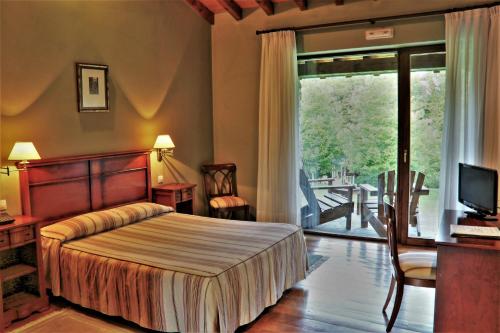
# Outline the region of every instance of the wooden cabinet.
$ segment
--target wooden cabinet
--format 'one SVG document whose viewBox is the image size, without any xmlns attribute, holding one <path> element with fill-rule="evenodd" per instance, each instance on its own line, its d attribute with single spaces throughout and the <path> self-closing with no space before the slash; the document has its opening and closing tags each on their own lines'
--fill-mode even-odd
<svg viewBox="0 0 500 333">
<path fill-rule="evenodd" d="M 6 327 L 10 325 L 13 320 L 24 318 L 37 311 L 42 311 L 48 308 L 48 299 L 46 293 L 42 259 L 39 219 L 28 216 L 15 216 L 16 221 L 10 224 L 0 226 L 0 278 L 1 282 L 0 287 L 1 294 L 0 311 L 1 320 L 0 333 Z"/>
<path fill-rule="evenodd" d="M 437 263 L 435 307 L 434 332 L 500 332 L 500 240 L 468 237 L 450 237 L 450 226 L 454 224 L 475 226 L 500 227 L 500 221 L 483 221 L 468 217 L 461 211 L 445 210 L 435 239 L 437 247 Z M 500 220 L 500 213 L 496 216 Z"/>
<path fill-rule="evenodd" d="M 152 188 L 153 196 L 153 202 L 164 205 L 173 207 L 176 211 L 176 212 L 188 214 L 193 214 L 194 200 L 195 195 L 194 190 L 197 184 L 179 183 L 170 183 L 172 184 L 159 185 Z"/>
</svg>

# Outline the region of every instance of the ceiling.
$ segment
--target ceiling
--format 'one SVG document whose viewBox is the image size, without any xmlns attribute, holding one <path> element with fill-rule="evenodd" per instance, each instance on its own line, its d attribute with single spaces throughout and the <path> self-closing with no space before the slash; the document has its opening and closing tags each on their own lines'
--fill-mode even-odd
<svg viewBox="0 0 500 333">
<path fill-rule="evenodd" d="M 214 15 L 219 13 L 228 12 L 235 20 L 239 20 L 243 19 L 242 9 L 259 8 L 264 11 L 268 15 L 274 15 L 274 6 L 278 3 L 289 2 L 295 5 L 301 10 L 307 10 L 310 1 L 315 1 L 313 0 L 185 0 L 186 3 L 202 17 L 211 24 L 214 24 Z M 332 0 L 336 5 L 344 5 L 344 0 Z"/>
<path fill-rule="evenodd" d="M 226 11 L 222 5 L 220 4 L 218 0 L 200 0 L 201 3 L 206 6 L 209 10 L 215 14 L 221 13 Z M 239 7 L 243 9 L 253 8 L 257 8 L 260 6 L 259 5 L 256 0 L 234 0 L 234 4 L 235 2 Z M 270 2 L 275 3 L 286 2 L 290 0 L 273 0 Z"/>
</svg>

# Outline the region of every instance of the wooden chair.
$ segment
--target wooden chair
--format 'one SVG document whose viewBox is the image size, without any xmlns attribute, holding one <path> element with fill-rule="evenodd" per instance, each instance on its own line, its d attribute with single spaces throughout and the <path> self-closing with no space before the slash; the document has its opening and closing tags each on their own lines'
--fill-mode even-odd
<svg viewBox="0 0 500 333">
<path fill-rule="evenodd" d="M 317 198 L 303 169 L 300 169 L 300 187 L 308 203 L 307 207 L 302 207 L 301 214 L 302 223 L 304 228 L 310 228 L 316 225 L 328 222 L 342 217 L 346 217 L 346 229 L 351 230 L 351 216 L 354 210 L 354 204 L 352 199 L 352 195 L 354 186 L 324 186 L 320 188 L 328 189 L 329 193 L 319 198 Z"/>
<path fill-rule="evenodd" d="M 233 212 L 238 211 L 243 211 L 245 220 L 249 220 L 249 205 L 246 200 L 238 196 L 236 177 L 236 165 L 232 163 L 228 163 L 224 164 L 212 164 L 202 165 L 201 170 L 203 176 L 205 193 L 209 209 L 209 216 L 214 217 L 221 217 L 220 213 L 224 212 L 228 213 L 227 216 L 232 218 Z"/>
<path fill-rule="evenodd" d="M 391 316 L 386 328 L 387 333 L 391 331 L 397 317 L 403 297 L 404 285 L 408 285 L 435 288 L 437 255 L 435 251 L 422 251 L 406 252 L 399 255 L 397 240 L 397 224 L 395 208 L 388 199 L 384 199 L 384 215 L 387 228 L 387 237 L 390 256 L 392 267 L 392 276 L 389 291 L 383 309 L 384 315 L 393 293 L 395 285 L 396 287 L 396 296 Z"/>
<path fill-rule="evenodd" d="M 394 169 L 387 172 L 387 178 L 385 172 L 379 174 L 378 176 L 376 188 L 369 184 L 360 184 L 360 198 L 358 201 L 360 206 L 362 227 L 366 227 L 370 218 L 373 213 L 377 213 L 378 220 L 383 221 L 384 215 L 384 196 L 386 196 L 390 203 L 393 204 L 395 196 L 395 186 L 396 182 Z M 368 196 L 376 194 L 378 198 L 375 200 L 370 200 Z"/>
<path fill-rule="evenodd" d="M 396 190 L 396 172 L 392 170 L 385 173 L 380 173 L 378 177 L 378 184 L 377 189 L 369 184 L 360 184 L 360 196 L 358 200 L 358 209 L 361 213 L 361 221 L 362 227 L 367 227 L 369 222 L 381 237 L 386 235 L 383 225 L 384 217 L 384 197 L 392 206 L 395 202 Z M 409 214 L 410 224 L 417 228 L 417 235 L 421 236 L 420 227 L 418 223 L 418 207 L 420 196 L 429 194 L 429 190 L 423 188 L 425 177 L 423 173 L 419 172 L 415 181 L 416 172 L 411 170 L 410 177 L 410 182 L 411 186 Z M 377 195 L 376 200 L 370 200 L 368 196 Z"/>
<path fill-rule="evenodd" d="M 415 181 L 415 171 L 412 171 L 411 174 L 410 184 L 414 185 L 413 186 L 410 196 L 409 217 L 409 224 L 417 228 L 417 234 L 420 238 L 421 234 L 421 227 L 418 220 L 418 208 L 420 196 L 429 194 L 428 190 L 424 190 L 423 187 L 425 176 L 423 173 L 419 172 Z"/>
</svg>

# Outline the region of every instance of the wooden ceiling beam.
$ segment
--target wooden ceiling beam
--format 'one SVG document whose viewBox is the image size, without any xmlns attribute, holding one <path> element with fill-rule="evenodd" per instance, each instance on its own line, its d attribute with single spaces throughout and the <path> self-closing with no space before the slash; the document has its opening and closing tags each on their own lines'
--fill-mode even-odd
<svg viewBox="0 0 500 333">
<path fill-rule="evenodd" d="M 344 0 L 335 0 L 335 2 L 337 6 L 344 5 Z"/>
<path fill-rule="evenodd" d="M 307 9 L 308 5 L 308 1 L 306 0 L 294 0 L 295 4 L 298 6 L 301 11 L 303 11 Z"/>
<path fill-rule="evenodd" d="M 233 1 L 235 0 L 218 0 L 219 4 L 236 20 L 241 20 L 242 18 L 242 9 Z"/>
<path fill-rule="evenodd" d="M 185 0 L 186 3 L 203 18 L 212 25 L 214 24 L 214 13 L 208 9 L 205 5 L 202 4 L 200 0 Z"/>
<path fill-rule="evenodd" d="M 274 14 L 274 6 L 271 0 L 256 0 L 257 3 L 265 13 L 269 16 Z"/>
</svg>

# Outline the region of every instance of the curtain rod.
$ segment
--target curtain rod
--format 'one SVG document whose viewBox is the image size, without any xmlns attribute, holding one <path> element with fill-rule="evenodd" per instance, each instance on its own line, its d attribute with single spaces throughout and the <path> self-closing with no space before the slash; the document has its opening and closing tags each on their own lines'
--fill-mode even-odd
<svg viewBox="0 0 500 333">
<path fill-rule="evenodd" d="M 419 13 L 407 14 L 392 16 L 363 19 L 327 23 L 303 26 L 294 27 L 278 28 L 266 30 L 257 30 L 255 35 L 258 35 L 273 32 L 289 30 L 297 31 L 308 30 L 321 29 L 331 27 L 341 26 L 362 24 L 367 23 L 373 24 L 377 22 L 384 21 L 396 20 L 432 16 L 436 16 L 461 11 L 477 9 L 484 8 L 488 8 L 500 5 L 500 1 L 496 1 L 491 3 L 481 5 L 458 8 L 451 8 L 443 10 L 439 10 Z"/>
</svg>

